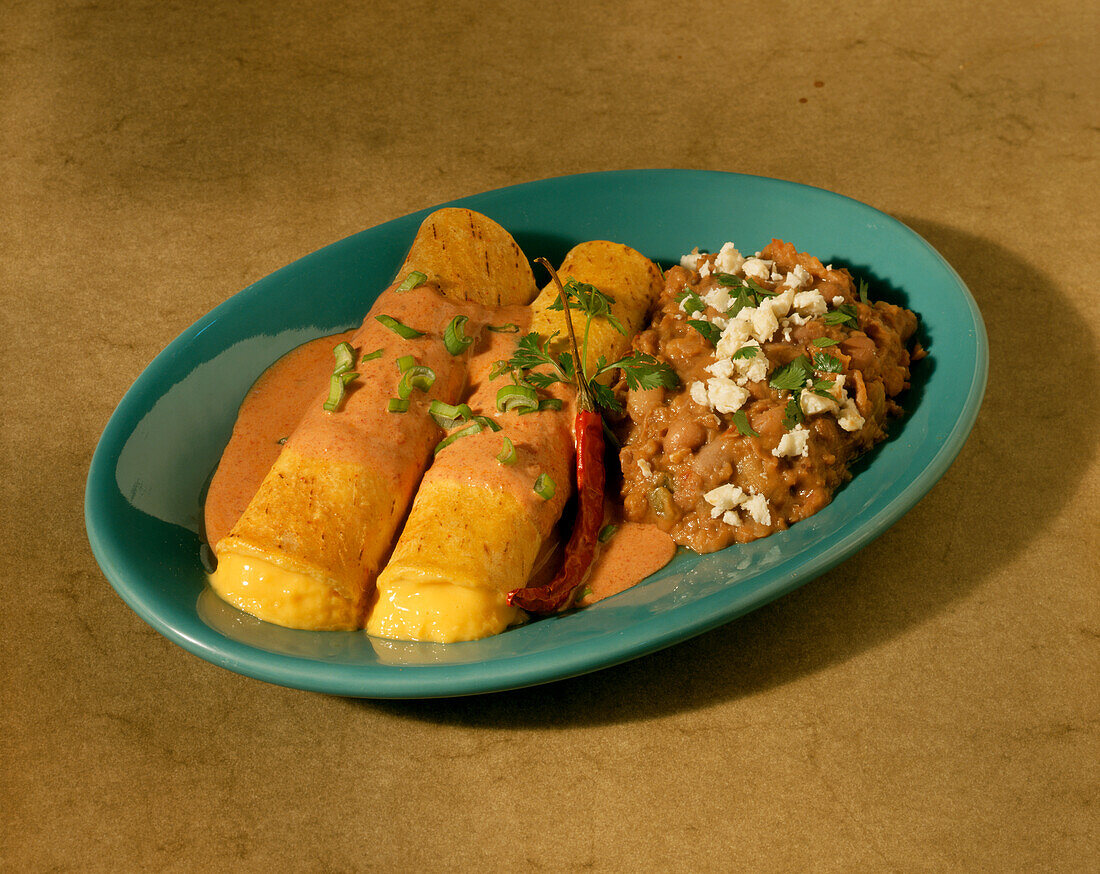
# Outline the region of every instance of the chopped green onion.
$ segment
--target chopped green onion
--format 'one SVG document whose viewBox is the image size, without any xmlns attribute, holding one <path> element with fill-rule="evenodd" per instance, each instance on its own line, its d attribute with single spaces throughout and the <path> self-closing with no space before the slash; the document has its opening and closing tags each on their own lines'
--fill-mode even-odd
<svg viewBox="0 0 1100 874">
<path fill-rule="evenodd" d="M 380 348 L 368 353 L 363 354 L 360 358 L 360 363 L 382 357 L 384 350 Z"/>
<path fill-rule="evenodd" d="M 539 401 L 535 388 L 523 385 L 508 384 L 498 390 L 496 401 L 496 407 L 498 411 L 507 412 L 514 410 L 518 412 L 539 410 Z"/>
<path fill-rule="evenodd" d="M 496 326 L 491 325 L 487 326 L 487 330 L 498 333 L 518 333 L 520 329 L 518 325 L 514 323 L 508 323 Z"/>
<path fill-rule="evenodd" d="M 328 411 L 336 411 L 339 407 L 344 397 L 346 385 L 359 376 L 357 372 L 342 372 L 344 373 L 333 374 L 330 380 L 330 391 L 326 400 L 323 404 L 323 408 Z"/>
<path fill-rule="evenodd" d="M 533 489 L 539 496 L 545 500 L 550 500 L 554 496 L 556 489 L 555 484 L 551 477 L 545 473 L 540 473 L 534 484 Z"/>
<path fill-rule="evenodd" d="M 425 274 L 419 271 L 412 271 L 407 276 L 403 282 L 396 289 L 397 292 L 405 292 L 420 286 L 425 282 L 427 278 Z"/>
<path fill-rule="evenodd" d="M 341 374 L 353 369 L 355 362 L 355 351 L 349 342 L 342 342 L 334 348 L 334 353 L 336 362 L 334 374 Z"/>
<path fill-rule="evenodd" d="M 289 437 L 285 436 L 280 438 L 276 441 L 279 445 L 285 445 Z"/>
<path fill-rule="evenodd" d="M 473 338 L 465 335 L 464 328 L 470 317 L 464 315 L 457 315 L 448 324 L 444 333 L 444 344 L 448 352 L 452 355 L 458 355 L 465 351 L 473 342 Z"/>
<path fill-rule="evenodd" d="M 406 339 L 414 339 L 423 335 L 423 333 L 405 325 L 391 316 L 383 314 L 375 317 L 377 321 L 400 336 Z"/>
<path fill-rule="evenodd" d="M 558 398 L 548 398 L 539 400 L 538 411 L 551 410 L 561 410 L 563 407 L 563 401 Z"/>
<path fill-rule="evenodd" d="M 417 363 L 415 357 L 411 355 L 405 355 L 397 358 L 396 363 L 399 372 L 403 373 Z"/>
<path fill-rule="evenodd" d="M 866 304 L 869 304 L 868 289 L 868 284 L 864 279 L 860 279 L 858 289 L 858 294 L 860 301 Z"/>
<path fill-rule="evenodd" d="M 397 387 L 399 397 L 405 399 L 409 397 L 414 388 L 426 392 L 430 389 L 436 378 L 434 371 L 430 368 L 422 365 L 415 365 L 405 370 L 400 379 Z"/>
<path fill-rule="evenodd" d="M 811 341 L 813 345 L 819 348 L 824 348 L 836 345 L 838 345 L 840 341 L 826 337 L 820 337 Z"/>
<path fill-rule="evenodd" d="M 618 526 L 611 524 L 606 524 L 600 531 L 598 535 L 598 541 L 602 544 L 608 542 L 618 530 Z"/>
<path fill-rule="evenodd" d="M 407 399 L 393 398 L 388 401 L 387 407 L 387 411 L 393 413 L 403 413 L 408 411 L 411 402 Z"/>
<path fill-rule="evenodd" d="M 501 430 L 501 426 L 495 421 L 487 416 L 480 415 L 473 417 L 473 421 L 477 422 L 482 425 L 483 428 L 486 428 L 494 432 L 498 432 Z"/>
<path fill-rule="evenodd" d="M 514 445 L 508 436 L 503 436 L 502 450 L 496 457 L 500 464 L 510 466 L 515 464 L 517 460 L 517 454 Z"/>
<path fill-rule="evenodd" d="M 444 429 L 449 429 L 459 422 L 468 420 L 473 418 L 472 410 L 466 403 L 455 406 L 438 400 L 432 400 L 428 411 L 430 416 Z"/>
<path fill-rule="evenodd" d="M 481 423 L 477 421 L 472 421 L 462 428 L 445 438 L 437 444 L 434 450 L 434 454 L 437 454 L 444 449 L 463 437 L 478 433 L 483 430 Z"/>
</svg>

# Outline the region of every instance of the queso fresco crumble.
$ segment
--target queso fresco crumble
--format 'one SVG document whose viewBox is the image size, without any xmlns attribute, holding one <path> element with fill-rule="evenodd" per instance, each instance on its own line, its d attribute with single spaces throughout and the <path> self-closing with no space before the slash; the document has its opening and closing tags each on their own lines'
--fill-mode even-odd
<svg viewBox="0 0 1100 874">
<path fill-rule="evenodd" d="M 848 477 L 851 460 L 885 438 L 888 417 L 903 412 L 894 399 L 909 387 L 910 364 L 925 354 L 918 345 L 910 346 L 918 324 L 915 313 L 883 301 L 870 301 L 864 282 L 857 287 L 848 271 L 825 265 L 786 242 L 777 240 L 747 259 L 729 242 L 716 253 L 693 251 L 665 273 L 665 285 L 649 327 L 635 337 L 634 347 L 670 363 L 680 377 L 680 389 L 629 390 L 627 398 L 628 421 L 621 455 L 625 517 L 655 523 L 681 544 L 703 553 L 766 536 L 820 510 Z"/>
</svg>

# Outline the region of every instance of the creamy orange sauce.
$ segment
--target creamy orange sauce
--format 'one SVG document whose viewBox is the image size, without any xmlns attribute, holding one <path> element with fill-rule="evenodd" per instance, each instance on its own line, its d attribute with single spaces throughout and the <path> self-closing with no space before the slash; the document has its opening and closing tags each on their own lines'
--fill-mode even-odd
<svg viewBox="0 0 1100 874">
<path fill-rule="evenodd" d="M 351 340 L 354 330 L 310 341 L 290 351 L 267 369 L 254 384 L 243 401 L 230 439 L 224 451 L 209 487 L 204 508 L 206 537 L 209 543 L 215 544 L 228 533 L 247 506 L 282 449 L 282 443 L 292 433 L 332 372 L 334 365 L 333 349 L 338 343 Z"/>
<path fill-rule="evenodd" d="M 577 602 L 579 606 L 586 606 L 626 590 L 667 565 L 675 555 L 676 545 L 670 536 L 655 525 L 635 522 L 623 522 L 608 542 L 600 547 L 584 589 L 584 595 Z"/>
</svg>

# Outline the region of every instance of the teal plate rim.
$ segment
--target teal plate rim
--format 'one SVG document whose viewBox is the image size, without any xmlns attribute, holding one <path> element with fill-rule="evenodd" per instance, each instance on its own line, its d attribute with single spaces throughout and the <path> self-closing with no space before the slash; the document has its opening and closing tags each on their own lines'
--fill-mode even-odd
<svg viewBox="0 0 1100 874">
<path fill-rule="evenodd" d="M 935 249 L 907 226 L 873 207 L 836 193 L 788 181 L 717 171 L 654 169 L 610 171 L 549 178 L 471 195 L 379 224 L 311 253 L 247 287 L 190 326 L 154 359 L 124 396 L 104 429 L 89 468 L 84 514 L 90 544 L 103 573 L 124 601 L 155 630 L 197 656 L 237 673 L 293 688 L 357 697 L 424 698 L 493 692 L 558 680 L 622 663 L 713 629 L 782 596 L 848 558 L 895 523 L 931 489 L 957 457 L 975 422 L 988 378 L 988 342 L 979 309 L 963 281 Z M 907 410 L 888 440 L 858 464 L 855 478 L 818 515 L 763 540 L 704 556 L 681 553 L 666 569 L 626 592 L 583 610 L 529 624 L 484 641 L 455 644 L 388 644 L 354 632 L 302 632 L 270 626 L 205 596 L 198 527 L 201 493 L 227 439 L 240 398 L 266 365 L 301 341 L 356 325 L 398 267 L 422 218 L 440 206 L 465 206 L 493 217 L 513 233 L 527 254 L 559 258 L 576 242 L 599 237 L 629 244 L 667 265 L 694 245 L 712 249 L 731 238 L 744 252 L 761 247 L 774 235 L 870 278 L 875 294 L 917 310 L 931 355 L 916 365 Z"/>
</svg>

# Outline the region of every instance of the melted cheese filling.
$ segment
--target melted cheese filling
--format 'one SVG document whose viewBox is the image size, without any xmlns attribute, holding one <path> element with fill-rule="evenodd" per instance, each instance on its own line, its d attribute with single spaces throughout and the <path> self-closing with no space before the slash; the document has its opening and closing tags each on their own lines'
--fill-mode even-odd
<svg viewBox="0 0 1100 874">
<path fill-rule="evenodd" d="M 287 570 L 263 559 L 224 551 L 218 558 L 218 567 L 209 577 L 212 588 L 222 598 L 239 609 L 263 620 L 287 627 L 312 630 L 353 630 L 359 627 L 358 609 L 330 585 L 304 574 Z"/>
<path fill-rule="evenodd" d="M 521 619 L 521 611 L 508 605 L 505 596 L 491 589 L 467 587 L 436 579 L 423 579 L 410 575 L 393 574 L 386 582 L 380 580 L 378 598 L 371 611 L 366 626 L 368 634 L 389 639 L 446 643 L 479 639 L 497 634 Z"/>
</svg>

